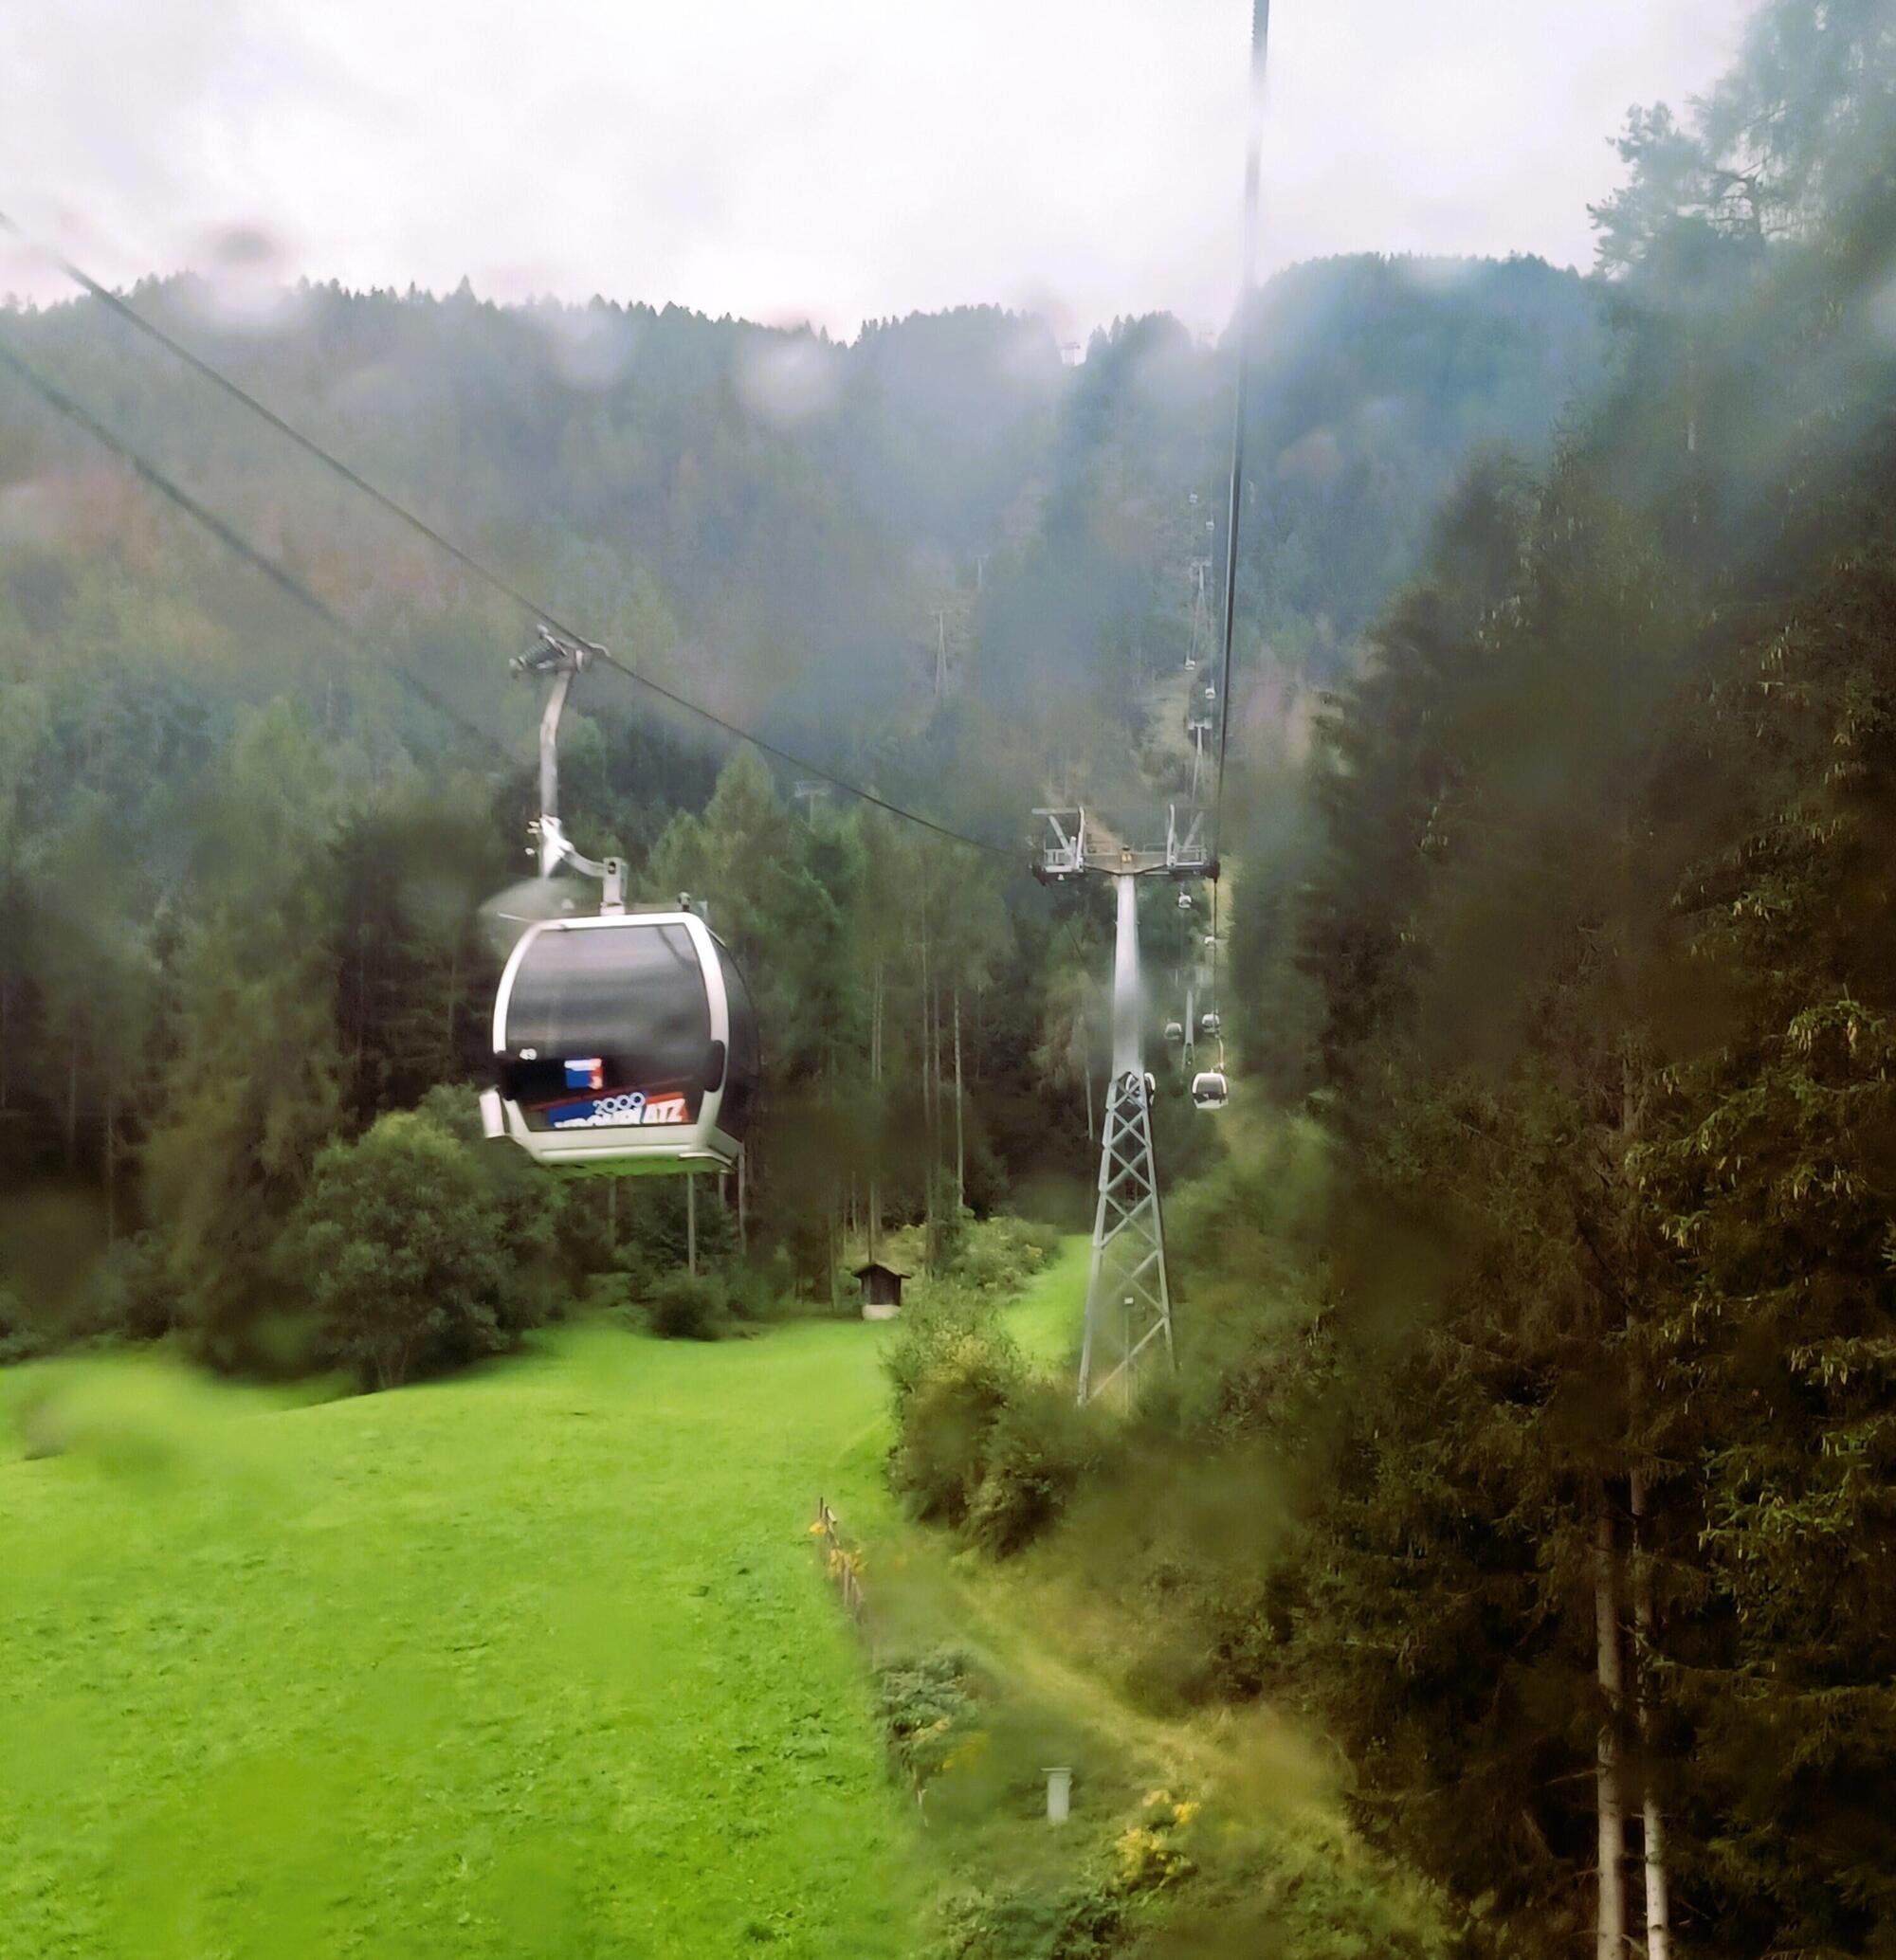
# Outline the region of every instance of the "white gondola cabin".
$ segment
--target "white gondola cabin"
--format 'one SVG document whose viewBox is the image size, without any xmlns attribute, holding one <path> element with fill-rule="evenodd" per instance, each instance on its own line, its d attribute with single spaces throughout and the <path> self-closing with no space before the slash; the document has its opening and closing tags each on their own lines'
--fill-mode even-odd
<svg viewBox="0 0 1896 1960">
<path fill-rule="evenodd" d="M 1164 1037 L 1169 1044 L 1182 1044 L 1185 1032 L 1182 1023 L 1175 1020 L 1166 1022 L 1164 1029 Z"/>
<path fill-rule="evenodd" d="M 683 910 L 557 918 L 531 925 L 516 944 L 503 971 L 495 1007 L 492 1040 L 499 1083 L 483 1099 L 486 1134 L 510 1139 L 540 1164 L 570 1171 L 624 1174 L 727 1171 L 738 1157 L 759 1084 L 760 1062 L 757 1026 L 748 989 L 729 953 L 697 914 Z"/>
<path fill-rule="evenodd" d="M 1221 1033 L 1221 1017 L 1216 1011 L 1207 1011 L 1200 1018 L 1200 1030 L 1204 1035 L 1215 1037 Z"/>
<path fill-rule="evenodd" d="M 1200 1072 L 1194 1077 L 1191 1089 L 1193 1103 L 1200 1110 L 1212 1111 L 1224 1108 L 1229 1102 L 1229 1090 L 1226 1076 L 1220 1071 Z"/>
</svg>

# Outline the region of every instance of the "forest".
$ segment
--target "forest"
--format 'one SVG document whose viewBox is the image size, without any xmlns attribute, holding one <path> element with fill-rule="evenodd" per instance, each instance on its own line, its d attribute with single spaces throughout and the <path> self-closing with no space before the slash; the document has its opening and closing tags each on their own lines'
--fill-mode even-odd
<svg viewBox="0 0 1896 1960">
<path fill-rule="evenodd" d="M 1088 1175 L 1086 1098 L 1104 1067 L 1105 1017 L 1088 990 L 1111 920 L 1077 895 L 1051 904 L 1025 877 L 1034 805 L 1086 794 L 1140 815 L 1183 786 L 1176 745 L 1149 728 L 1145 695 L 1189 644 L 1194 533 L 1216 503 L 1223 359 L 1164 318 L 1121 324 L 1070 371 L 1034 322 L 984 309 L 871 326 L 853 345 L 607 304 L 514 311 L 456 297 L 301 291 L 264 333 L 175 283 L 132 296 L 219 366 L 657 682 L 993 844 L 975 853 L 778 771 L 611 673 L 588 681 L 562 745 L 562 801 L 574 837 L 632 861 L 641 898 L 701 892 L 759 989 L 771 1093 L 746 1196 L 745 1244 L 827 1302 L 845 1225 L 988 1210 L 1018 1187 L 1064 1216 Z M 286 1341 L 291 1368 L 342 1352 L 301 1288 L 291 1224 L 320 1154 L 426 1101 L 454 1130 L 452 1085 L 483 1080 L 497 950 L 482 934 L 480 903 L 521 875 L 538 699 L 507 671 L 535 625 L 85 300 L 11 318 L 9 342 L 30 378 L 105 421 L 118 454 L 14 374 L 0 429 L 13 515 L 4 595 L 7 938 L 0 970 L 0 1151 L 20 1205 L 6 1336 L 21 1352 L 80 1331 L 190 1329 L 206 1353 L 248 1367 Z M 1481 443 L 1544 444 L 1561 400 L 1604 360 L 1596 306 L 1577 280 L 1533 263 L 1432 268 L 1366 260 L 1301 269 L 1259 306 L 1258 436 L 1285 486 L 1249 548 L 1282 600 L 1251 635 L 1288 688 L 1316 685 L 1423 544 L 1425 508 Z M 569 1199 L 502 1267 L 552 1259 L 561 1279 L 680 1244 L 676 1194 L 628 1192 L 622 1246 Z M 217 513 L 325 609 L 301 605 L 125 466 L 129 452 Z M 531 1309 L 483 1283 L 470 1324 L 431 1339 L 437 1364 L 478 1352 Z"/>
<path fill-rule="evenodd" d="M 536 624 L 84 299 L 0 318 L 0 1362 L 100 1344 L 163 1342 L 246 1381 L 340 1372 L 382 1389 L 501 1353 L 582 1298 L 663 1300 L 679 1332 L 842 1309 L 849 1259 L 903 1229 L 942 1273 L 986 1219 L 1090 1224 L 1112 931 L 1106 893 L 1034 882 L 1032 808 L 1083 803 L 1135 829 L 1185 794 L 1171 686 L 1194 640 L 1194 562 L 1222 554 L 1231 353 L 1250 362 L 1223 877 L 1233 1110 L 1209 1125 L 1171 1074 L 1157 1088 L 1180 1365 L 1121 1418 L 1050 1392 L 975 1287 L 909 1318 L 891 1360 L 896 1494 L 990 1563 L 1048 1552 L 1083 1570 L 1118 1684 L 1142 1708 L 1179 1719 L 1275 1708 L 1326 1739 L 1355 1828 L 1438 1895 L 1456 1951 L 1843 1958 L 1896 1952 L 1896 26 L 1882 0 L 1764 0 L 1735 66 L 1703 102 L 1632 113 L 1586 278 L 1538 262 L 1337 258 L 1277 276 L 1216 346 L 1161 316 L 1115 322 L 1071 365 L 1039 321 L 987 307 L 870 323 L 853 342 L 651 307 L 301 287 L 252 318 L 195 281 L 148 281 L 126 299 L 471 553 L 665 688 L 959 834 L 934 834 L 784 766 L 611 673 L 586 679 L 562 753 L 569 829 L 629 860 L 640 898 L 701 893 L 757 993 L 769 1088 L 744 1172 L 699 1202 L 692 1279 L 678 1182 L 551 1184 L 477 1140 L 499 944 L 482 904 L 522 875 L 538 699 L 507 671 Z M 126 464 L 148 456 L 321 603 L 301 607 Z M 1151 907 L 1147 962 L 1173 971 L 1196 925 Z M 1133 1951 L 1074 1922 L 1035 1953 Z M 1234 1902 L 1218 1936 L 1249 1952 L 1277 1935 Z"/>
</svg>

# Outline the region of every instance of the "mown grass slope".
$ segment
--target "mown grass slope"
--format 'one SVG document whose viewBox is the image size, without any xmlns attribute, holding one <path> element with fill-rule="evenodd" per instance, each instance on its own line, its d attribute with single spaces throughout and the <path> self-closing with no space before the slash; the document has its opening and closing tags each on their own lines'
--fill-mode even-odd
<svg viewBox="0 0 1896 1960">
<path fill-rule="evenodd" d="M 915 1825 L 886 1774 L 864 1669 L 805 1536 L 816 1486 L 840 1463 L 846 1487 L 873 1461 L 883 1397 L 871 1329 L 818 1324 L 704 1348 L 570 1330 L 533 1354 L 451 1383 L 295 1409 L 205 1386 L 147 1360 L 19 1371 L 0 1391 L 42 1458 L 0 1446 L 0 1953 L 9 1956 L 897 1956 L 910 1948 Z"/>
</svg>

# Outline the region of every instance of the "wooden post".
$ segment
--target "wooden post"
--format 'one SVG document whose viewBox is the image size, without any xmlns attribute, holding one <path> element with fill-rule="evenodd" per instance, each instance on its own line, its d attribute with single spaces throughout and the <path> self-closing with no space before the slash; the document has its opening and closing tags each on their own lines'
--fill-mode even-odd
<svg viewBox="0 0 1896 1960">
<path fill-rule="evenodd" d="M 695 1279 L 698 1270 L 697 1246 L 696 1172 L 691 1172 L 686 1175 L 687 1204 L 687 1273 Z"/>
</svg>

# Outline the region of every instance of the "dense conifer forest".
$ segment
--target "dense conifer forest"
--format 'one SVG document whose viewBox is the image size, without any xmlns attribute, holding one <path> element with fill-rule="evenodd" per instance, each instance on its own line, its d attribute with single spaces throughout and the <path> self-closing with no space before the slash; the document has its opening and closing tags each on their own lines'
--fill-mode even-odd
<svg viewBox="0 0 1896 1960">
<path fill-rule="evenodd" d="M 1105 1034 L 1079 976 L 1098 971 L 1097 920 L 1049 908 L 1021 876 L 1033 804 L 1100 790 L 1142 808 L 1177 783 L 1179 758 L 1149 729 L 1148 688 L 1176 669 L 1191 630 L 1190 560 L 1216 495 L 1226 357 L 1163 318 L 1120 324 L 1068 370 L 1044 328 L 991 309 L 870 325 L 854 344 L 608 303 L 506 309 L 473 299 L 301 289 L 261 318 L 231 319 L 212 291 L 175 281 L 136 292 L 133 302 L 542 602 L 665 685 L 994 844 L 984 858 L 830 795 L 795 800 L 796 780 L 608 673 L 586 683 L 562 755 L 568 826 L 591 849 L 625 852 L 646 898 L 698 891 L 756 976 L 769 1048 L 770 1135 L 755 1154 L 755 1238 L 826 1299 L 844 1222 L 918 1216 L 1002 1202 L 1012 1184 L 1087 1176 L 1084 1065 Z M 12 377 L 0 431 L 11 517 L 4 598 L 8 936 L 0 972 L 6 1171 L 48 1236 L 22 1236 L 9 1337 L 25 1349 L 82 1327 L 191 1328 L 213 1354 L 255 1363 L 249 1320 L 300 1290 L 281 1247 L 320 1152 L 446 1086 L 483 1079 L 495 962 L 478 903 L 520 875 L 538 701 L 507 670 L 535 625 L 89 300 L 9 318 L 8 346 L 346 621 L 336 633 Z M 1267 632 L 1298 680 L 1336 672 L 1374 597 L 1408 569 L 1456 460 L 1484 441 L 1544 444 L 1561 403 L 1605 358 L 1595 299 L 1546 267 L 1358 261 L 1305 268 L 1273 286 L 1256 320 L 1270 519 L 1251 547 L 1280 602 Z M 566 1270 L 600 1256 L 568 1218 Z M 651 1229 L 675 1237 L 674 1200 L 650 1193 Z M 959 1046 L 961 1135 L 942 1115 Z"/>
</svg>

